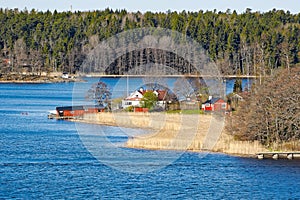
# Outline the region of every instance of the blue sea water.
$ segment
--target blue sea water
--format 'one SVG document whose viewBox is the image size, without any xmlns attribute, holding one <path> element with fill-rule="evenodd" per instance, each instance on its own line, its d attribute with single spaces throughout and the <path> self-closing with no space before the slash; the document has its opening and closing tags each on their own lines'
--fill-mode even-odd
<svg viewBox="0 0 300 200">
<path fill-rule="evenodd" d="M 106 83 L 111 90 L 112 94 L 112 97 L 115 98 L 122 96 L 123 97 L 129 94 L 125 94 L 129 92 L 129 93 L 139 89 L 141 87 L 145 87 L 146 82 L 147 83 L 152 82 L 160 84 L 165 87 L 174 92 L 174 83 L 179 79 L 182 81 L 182 78 L 154 78 L 149 80 L 146 79 L 148 78 L 134 78 L 132 77 L 128 78 L 124 77 L 120 78 L 110 78 L 104 77 L 106 78 L 99 78 L 101 79 L 93 78 L 87 78 L 88 82 L 91 83 L 95 83 L 99 80 Z M 234 78 L 230 78 L 230 79 L 223 80 L 223 84 L 225 88 L 225 91 L 226 95 L 233 92 L 234 82 L 235 84 L 235 80 Z M 242 80 L 242 89 L 244 90 L 248 89 L 249 90 L 251 89 L 251 85 L 254 80 L 250 78 L 250 79 L 245 78 L 243 79 Z M 80 84 L 76 84 L 74 88 L 77 89 L 83 89 L 81 88 L 87 89 L 84 85 Z M 210 80 L 211 79 L 205 79 L 204 82 L 208 86 L 210 81 L 214 81 L 214 79 Z M 90 86 L 90 84 L 87 85 Z M 184 79 L 187 80 L 189 79 Z"/>
<path fill-rule="evenodd" d="M 136 199 L 300 199 L 300 162 L 296 160 L 259 160 L 248 158 L 242 158 L 212 153 L 205 155 L 197 153 L 185 152 L 172 162 L 145 173 L 131 173 L 121 169 L 135 166 L 127 165 L 120 160 L 116 160 L 118 167 L 113 167 L 95 157 L 85 145 L 75 123 L 67 121 L 47 119 L 47 111 L 52 110 L 57 106 L 69 105 L 72 103 L 73 83 L 58 83 L 56 84 L 0 84 L 0 199 Z M 117 143 L 126 141 L 126 136 L 122 134 L 118 128 L 112 127 L 85 124 L 84 126 L 102 129 L 110 133 L 109 139 Z M 126 150 L 144 155 L 179 155 L 178 152 L 167 152 L 140 150 Z M 162 163 L 141 162 L 140 168 L 147 168 L 151 165 Z M 103 155 L 103 158 L 122 159 L 114 156 L 114 152 L 107 152 L 111 155 Z M 93 140 L 94 135 L 86 135 Z M 130 130 L 139 132 L 143 130 Z"/>
</svg>

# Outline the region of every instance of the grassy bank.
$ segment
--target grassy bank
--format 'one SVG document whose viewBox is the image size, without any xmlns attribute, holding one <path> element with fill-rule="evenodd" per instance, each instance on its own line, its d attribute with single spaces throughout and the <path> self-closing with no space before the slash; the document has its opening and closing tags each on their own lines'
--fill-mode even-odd
<svg viewBox="0 0 300 200">
<path fill-rule="evenodd" d="M 125 145 L 129 148 L 139 148 L 157 150 L 177 150 L 202 151 L 203 149 L 207 149 L 211 151 L 244 156 L 253 156 L 258 152 L 267 150 L 255 140 L 255 142 L 245 141 L 237 141 L 223 130 L 220 135 L 217 133 L 220 127 L 215 126 L 216 121 L 212 115 L 179 114 L 177 113 L 173 114 L 157 113 L 98 113 L 96 114 L 86 114 L 81 121 L 82 122 L 97 124 L 136 128 L 143 128 L 152 130 L 151 133 L 137 137 L 130 138 Z"/>
</svg>

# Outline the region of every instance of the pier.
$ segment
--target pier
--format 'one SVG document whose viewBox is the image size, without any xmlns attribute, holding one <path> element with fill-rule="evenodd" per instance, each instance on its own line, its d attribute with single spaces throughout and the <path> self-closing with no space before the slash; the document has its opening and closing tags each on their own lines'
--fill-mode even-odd
<svg viewBox="0 0 300 200">
<path fill-rule="evenodd" d="M 291 160 L 295 158 L 300 158 L 300 152 L 258 152 L 260 153 L 256 153 L 258 159 L 271 158 L 275 160 L 277 160 L 281 158 L 285 158 Z"/>
</svg>

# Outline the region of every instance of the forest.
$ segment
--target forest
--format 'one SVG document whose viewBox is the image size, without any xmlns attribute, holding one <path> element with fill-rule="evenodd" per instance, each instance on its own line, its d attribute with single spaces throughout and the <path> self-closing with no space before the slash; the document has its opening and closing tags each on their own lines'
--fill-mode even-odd
<svg viewBox="0 0 300 200">
<path fill-rule="evenodd" d="M 128 12 L 124 10 L 113 10 L 109 9 L 84 12 L 77 11 L 73 12 L 57 12 L 30 10 L 6 9 L 0 8 L 0 47 L 1 51 L 0 58 L 0 73 L 20 72 L 26 68 L 35 73 L 48 72 L 63 72 L 76 73 L 80 68 L 88 53 L 102 41 L 118 33 L 135 28 L 146 27 L 159 27 L 177 31 L 197 41 L 225 75 L 271 75 L 276 68 L 289 68 L 300 63 L 300 14 L 292 14 L 287 11 L 273 9 L 267 12 L 254 12 L 250 9 L 246 9 L 243 13 L 239 14 L 235 11 L 227 10 L 226 12 L 208 11 L 189 12 L 185 11 L 179 12 L 170 11 L 156 13 L 150 12 L 143 13 L 137 12 Z M 106 73 L 114 73 L 113 70 Z"/>
</svg>

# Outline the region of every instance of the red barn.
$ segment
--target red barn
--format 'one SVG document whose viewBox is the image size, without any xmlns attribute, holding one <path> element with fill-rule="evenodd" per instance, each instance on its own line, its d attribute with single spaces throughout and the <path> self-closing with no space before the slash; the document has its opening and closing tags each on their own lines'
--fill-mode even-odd
<svg viewBox="0 0 300 200">
<path fill-rule="evenodd" d="M 226 111 L 227 109 L 227 104 L 223 99 L 219 98 L 210 98 L 210 99 L 203 103 L 202 106 L 202 110 L 207 111 Z"/>
</svg>

